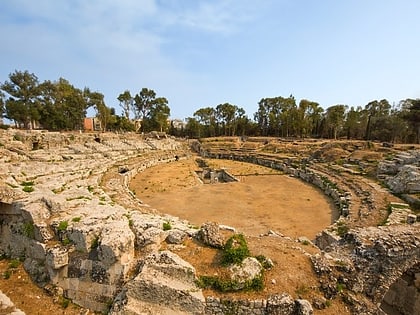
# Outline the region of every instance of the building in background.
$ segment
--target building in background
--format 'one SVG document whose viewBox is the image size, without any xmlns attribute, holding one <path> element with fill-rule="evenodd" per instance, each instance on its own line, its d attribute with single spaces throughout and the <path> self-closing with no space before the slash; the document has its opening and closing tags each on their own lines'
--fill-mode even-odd
<svg viewBox="0 0 420 315">
<path fill-rule="evenodd" d="M 84 120 L 84 130 L 87 131 L 100 131 L 102 130 L 101 125 L 101 123 L 99 119 L 95 117 L 86 117 Z"/>
</svg>

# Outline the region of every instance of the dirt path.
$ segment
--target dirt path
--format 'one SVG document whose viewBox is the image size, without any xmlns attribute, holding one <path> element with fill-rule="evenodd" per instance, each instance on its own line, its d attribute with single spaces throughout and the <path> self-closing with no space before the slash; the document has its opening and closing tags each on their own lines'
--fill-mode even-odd
<svg viewBox="0 0 420 315">
<path fill-rule="evenodd" d="M 251 164 L 230 161 L 208 160 L 213 167 L 225 167 L 231 173 L 237 176 L 242 181 L 233 183 L 200 184 L 193 172 L 199 169 L 193 158 L 173 163 L 162 165 L 148 169 L 132 180 L 130 186 L 140 200 L 163 213 L 167 213 L 187 220 L 198 226 L 207 221 L 213 221 L 234 227 L 239 231 L 251 236 L 255 236 L 273 230 L 294 238 L 304 236 L 314 240 L 316 234 L 332 223 L 336 212 L 327 198 L 317 189 L 295 178 L 290 177 L 270 169 Z"/>
</svg>

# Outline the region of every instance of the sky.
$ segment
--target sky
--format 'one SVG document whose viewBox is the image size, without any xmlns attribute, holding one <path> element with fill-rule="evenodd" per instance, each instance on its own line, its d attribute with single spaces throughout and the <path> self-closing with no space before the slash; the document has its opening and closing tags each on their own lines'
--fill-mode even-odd
<svg viewBox="0 0 420 315">
<path fill-rule="evenodd" d="M 191 118 L 196 110 L 228 102 L 244 109 L 251 120 L 262 98 L 293 95 L 298 102 L 302 99 L 316 101 L 324 108 L 334 105 L 364 106 L 372 100 L 386 99 L 392 104 L 404 99 L 420 97 L 420 24 L 418 20 L 420 1 L 414 0 L 135 0 L 0 0 L 0 83 L 8 80 L 8 75 L 16 70 L 33 72 L 41 82 L 48 80 L 55 81 L 62 77 L 79 89 L 86 87 L 104 94 L 106 105 L 121 111 L 117 97 L 127 89 L 134 95 L 145 87 L 154 90 L 158 97 L 168 98 L 172 118 Z"/>
</svg>

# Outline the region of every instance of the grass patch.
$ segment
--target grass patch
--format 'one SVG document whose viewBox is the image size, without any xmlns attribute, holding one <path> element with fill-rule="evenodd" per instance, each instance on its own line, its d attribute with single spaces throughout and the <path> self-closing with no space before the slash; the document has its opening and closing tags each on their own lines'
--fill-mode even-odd
<svg viewBox="0 0 420 315">
<path fill-rule="evenodd" d="M 296 289 L 295 292 L 297 296 L 301 297 L 309 293 L 310 292 L 310 288 L 307 286 L 303 284 L 299 285 Z"/>
<path fill-rule="evenodd" d="M 9 263 L 9 269 L 15 269 L 19 267 L 21 263 L 22 262 L 18 259 L 12 259 Z"/>
<path fill-rule="evenodd" d="M 80 222 L 81 218 L 82 217 L 74 217 L 73 219 L 72 217 L 72 222 L 77 222 L 75 223 Z"/>
</svg>

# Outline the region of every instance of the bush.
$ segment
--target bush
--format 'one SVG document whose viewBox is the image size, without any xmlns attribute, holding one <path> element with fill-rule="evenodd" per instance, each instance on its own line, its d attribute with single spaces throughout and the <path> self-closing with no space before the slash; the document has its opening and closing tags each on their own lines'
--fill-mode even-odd
<svg viewBox="0 0 420 315">
<path fill-rule="evenodd" d="M 23 189 L 23 191 L 29 193 L 34 191 L 34 188 L 31 186 L 24 186 Z"/>
<path fill-rule="evenodd" d="M 337 234 L 341 237 L 343 237 L 349 230 L 348 226 L 344 223 L 342 222 L 338 222 L 337 230 Z"/>
<path fill-rule="evenodd" d="M 163 225 L 163 229 L 164 231 L 171 230 L 172 228 L 171 224 L 168 220 L 167 222 L 164 222 Z"/>
<path fill-rule="evenodd" d="M 198 279 L 197 284 L 200 288 L 207 289 L 213 289 L 220 292 L 226 292 L 249 291 L 260 291 L 264 288 L 263 276 L 257 277 L 245 283 L 242 289 L 238 290 L 238 287 L 242 287 L 235 281 L 228 279 L 222 279 L 216 276 L 200 276 Z"/>
<path fill-rule="evenodd" d="M 228 239 L 223 249 L 222 265 L 226 266 L 232 264 L 238 264 L 242 262 L 245 258 L 250 256 L 250 254 L 247 243 L 243 234 L 235 234 Z"/>
<path fill-rule="evenodd" d="M 68 226 L 68 221 L 61 221 L 58 226 L 57 229 L 58 231 L 62 232 L 66 230 Z"/>
</svg>

